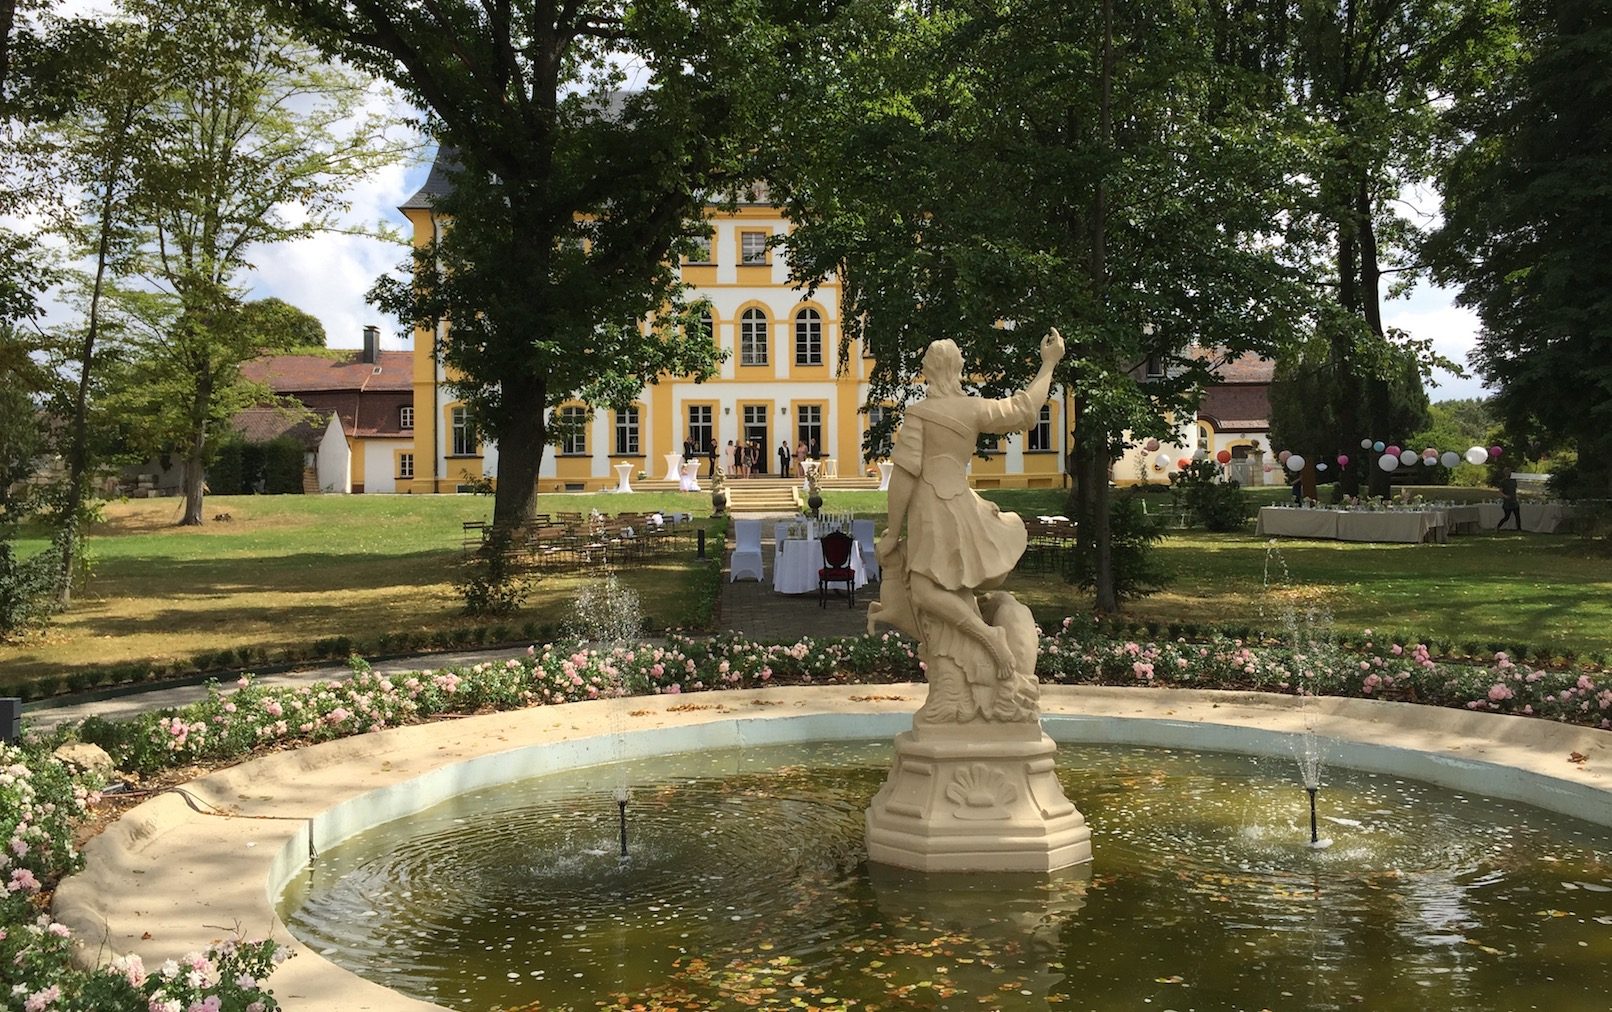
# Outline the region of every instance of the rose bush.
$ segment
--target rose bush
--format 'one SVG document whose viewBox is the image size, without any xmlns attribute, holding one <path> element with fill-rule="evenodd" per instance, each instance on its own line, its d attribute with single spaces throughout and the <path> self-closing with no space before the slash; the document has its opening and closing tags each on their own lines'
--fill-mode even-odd
<svg viewBox="0 0 1612 1012">
<path fill-rule="evenodd" d="M 612 697 L 795 685 L 918 680 L 923 675 L 913 642 L 895 634 L 764 644 L 731 635 L 698 640 L 672 636 L 662 644 L 599 650 L 572 641 L 529 648 L 523 656 L 469 666 L 383 675 L 354 657 L 349 677 L 305 686 L 268 687 L 243 677 L 228 690 L 214 683 L 200 703 L 115 723 L 96 719 L 57 732 L 56 739 L 79 737 L 105 746 L 122 769 L 147 773 L 201 762 L 233 761 L 258 750 L 319 742 L 449 714 L 462 714 Z M 1215 635 L 1201 639 L 1116 637 L 1088 618 L 1070 618 L 1042 635 L 1037 673 L 1044 682 L 1269 691 L 1389 699 L 1537 717 L 1612 729 L 1612 679 L 1604 669 L 1532 667 L 1499 650 L 1479 665 L 1436 661 L 1426 644 L 1364 634 L 1345 645 L 1297 630 L 1286 644 Z M 9 1010 L 131 1010 L 169 1012 L 267 1012 L 278 1007 L 261 983 L 280 954 L 271 943 L 226 943 L 151 974 L 135 959 L 122 959 L 90 975 L 70 967 L 66 929 L 50 920 L 37 897 L 80 861 L 70 844 L 72 827 L 94 800 L 93 785 L 80 784 L 45 751 L 0 748 L 0 1003 Z"/>
</svg>

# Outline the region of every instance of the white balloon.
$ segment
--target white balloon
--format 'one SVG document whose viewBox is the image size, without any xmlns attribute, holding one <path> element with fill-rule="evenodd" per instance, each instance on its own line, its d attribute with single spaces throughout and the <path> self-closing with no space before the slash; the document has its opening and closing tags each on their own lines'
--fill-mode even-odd
<svg viewBox="0 0 1612 1012">
<path fill-rule="evenodd" d="M 1435 466 L 1440 462 L 1438 456 L 1435 454 L 1422 457 L 1422 463 L 1427 466 Z"/>
<path fill-rule="evenodd" d="M 1155 465 L 1160 468 L 1166 468 L 1170 462 L 1168 455 L 1164 453 L 1159 453 L 1154 459 Z"/>
<path fill-rule="evenodd" d="M 1317 471 L 1323 471 L 1327 470 L 1328 466 L 1324 461 L 1316 463 L 1316 467 Z"/>
<path fill-rule="evenodd" d="M 1411 465 L 1415 463 L 1418 458 L 1417 454 L 1412 450 L 1406 449 L 1401 451 L 1398 458 L 1401 463 L 1405 465 Z"/>
<path fill-rule="evenodd" d="M 1461 457 L 1458 453 L 1452 450 L 1447 450 L 1439 458 L 1440 463 L 1447 468 L 1454 468 L 1460 463 Z"/>
<path fill-rule="evenodd" d="M 1473 446 L 1466 451 L 1465 457 L 1468 463 L 1475 465 L 1482 465 L 1488 460 L 1488 452 L 1486 448 L 1478 446 Z"/>
<path fill-rule="evenodd" d="M 1360 445 L 1362 449 L 1370 449 L 1374 442 L 1369 438 L 1361 439 Z"/>
<path fill-rule="evenodd" d="M 1297 472 L 1303 469 L 1305 462 L 1303 457 L 1297 454 L 1290 454 L 1286 462 L 1287 469 Z"/>
<path fill-rule="evenodd" d="M 1394 455 L 1385 453 L 1378 459 L 1378 466 L 1383 470 L 1387 472 L 1393 472 L 1399 465 L 1399 458 Z"/>
</svg>

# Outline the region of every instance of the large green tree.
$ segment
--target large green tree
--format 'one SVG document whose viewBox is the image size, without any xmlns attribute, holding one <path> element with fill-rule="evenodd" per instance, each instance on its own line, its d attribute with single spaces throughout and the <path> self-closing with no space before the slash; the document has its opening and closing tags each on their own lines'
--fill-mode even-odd
<svg viewBox="0 0 1612 1012">
<path fill-rule="evenodd" d="M 122 393 L 122 402 L 140 410 L 154 449 L 176 450 L 185 463 L 183 525 L 201 524 L 205 470 L 216 431 L 235 408 L 259 392 L 241 378 L 240 365 L 263 349 L 242 304 L 243 277 L 262 248 L 342 227 L 352 183 L 403 155 L 402 141 L 392 139 L 390 113 L 370 108 L 369 77 L 327 63 L 310 47 L 252 10 L 224 0 L 125 0 L 125 11 L 135 22 L 164 41 L 165 86 L 153 109 L 163 128 L 156 143 L 139 151 L 135 208 L 140 229 L 136 274 L 144 286 L 129 290 L 131 373 L 139 383 Z"/>
<path fill-rule="evenodd" d="M 906 5 L 853 3 L 834 25 L 840 37 L 794 54 L 799 94 L 789 105 L 807 125 L 783 140 L 774 177 L 798 226 L 788 238 L 793 270 L 802 281 L 830 274 L 842 278 L 847 341 L 860 340 L 876 359 L 869 404 L 907 402 L 924 348 L 936 338 L 956 338 L 981 391 L 992 396 L 1021 385 L 1035 369 L 1037 344 L 1050 325 L 1059 327 L 1071 346 L 1058 375 L 1076 416 L 1073 467 L 1081 531 L 1095 568 L 1096 607 L 1118 608 L 1109 535 L 1109 472 L 1131 434 L 1165 433 L 1193 411 L 1212 364 L 1194 345 L 1235 353 L 1272 353 L 1296 328 L 1303 304 L 1294 275 L 1281 264 L 1277 227 L 1285 182 L 1281 126 L 1268 112 L 1274 80 L 1247 51 L 1261 51 L 1220 8 L 1140 0 L 1106 0 L 1088 5 L 1028 3 Z M 1149 359 L 1165 374 L 1148 380 Z"/>
<path fill-rule="evenodd" d="M 610 2 L 533 0 L 271 0 L 274 7 L 292 14 L 331 51 L 398 84 L 430 114 L 435 135 L 455 153 L 451 192 L 438 198 L 432 211 L 449 226 L 412 260 L 410 281 L 380 285 L 377 298 L 412 324 L 443 336 L 437 349 L 484 432 L 499 444 L 494 522 L 507 525 L 530 516 L 535 507 L 536 478 L 551 432 L 548 410 L 566 399 L 619 404 L 663 372 L 706 376 L 718 360 L 708 335 L 684 325 L 676 261 L 709 201 L 751 179 L 749 162 L 762 113 L 777 115 L 766 86 L 774 38 L 760 0 Z M 642 90 L 626 92 L 628 67 L 640 76 Z"/>
<path fill-rule="evenodd" d="M 1421 382 L 1435 365 L 1460 368 L 1434 355 L 1429 337 L 1394 331 L 1383 320 L 1383 299 L 1404 289 L 1426 269 L 1416 256 L 1423 222 L 1405 209 L 1403 193 L 1435 174 L 1441 132 L 1437 106 L 1465 82 L 1473 56 L 1492 42 L 1493 4 L 1468 0 L 1298 0 L 1280 5 L 1289 53 L 1286 65 L 1306 156 L 1292 167 L 1307 183 L 1304 198 L 1289 209 L 1286 241 L 1310 261 L 1309 277 L 1327 299 L 1314 318 L 1313 340 L 1281 366 L 1273 386 L 1273 439 L 1312 461 L 1347 453 L 1353 460 L 1341 477 L 1345 492 L 1357 493 L 1363 477 L 1378 495 L 1386 491 L 1388 477 L 1358 445 L 1362 437 L 1401 442 L 1425 424 L 1426 397 Z"/>
<path fill-rule="evenodd" d="M 1492 404 L 1511 431 L 1551 433 L 1558 447 L 1578 450 L 1572 483 L 1581 494 L 1612 498 L 1612 258 L 1606 245 L 1612 232 L 1612 17 L 1612 8 L 1595 0 L 1521 0 L 1516 4 L 1515 43 L 1505 53 L 1511 59 L 1448 110 L 1449 119 L 1461 132 L 1462 144 L 1439 179 L 1445 220 L 1427 246 L 1439 281 L 1460 286 L 1459 302 L 1477 310 L 1482 327 L 1472 360 L 1498 392 Z"/>
</svg>

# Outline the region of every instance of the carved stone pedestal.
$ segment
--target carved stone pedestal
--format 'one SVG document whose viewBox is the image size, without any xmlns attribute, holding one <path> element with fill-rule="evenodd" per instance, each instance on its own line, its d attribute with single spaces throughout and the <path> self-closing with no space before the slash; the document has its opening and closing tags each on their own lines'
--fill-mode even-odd
<svg viewBox="0 0 1612 1012">
<path fill-rule="evenodd" d="M 1082 815 L 1065 797 L 1054 773 L 1055 743 L 1043 733 L 1038 722 L 1011 724 L 929 724 L 915 721 L 914 730 L 897 735 L 895 766 L 866 813 L 866 842 L 870 861 L 928 872 L 1046 872 L 1091 861 L 1090 831 Z"/>
</svg>

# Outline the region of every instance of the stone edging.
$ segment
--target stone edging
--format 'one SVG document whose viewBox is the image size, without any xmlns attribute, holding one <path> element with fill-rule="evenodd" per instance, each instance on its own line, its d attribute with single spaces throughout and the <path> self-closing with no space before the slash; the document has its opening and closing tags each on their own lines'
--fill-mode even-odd
<svg viewBox="0 0 1612 1012">
<path fill-rule="evenodd" d="M 903 730 L 923 697 L 924 685 L 797 688 L 655 696 L 544 707 L 391 729 L 264 757 L 207 776 L 137 806 L 85 847 L 86 869 L 60 884 L 54 914 L 83 941 L 86 960 L 134 950 L 151 966 L 235 933 L 281 939 L 298 952 L 269 981 L 287 1012 L 427 1011 L 441 1007 L 404 997 L 332 964 L 290 937 L 276 915 L 272 899 L 316 852 L 365 829 L 467 790 L 558 769 L 662 752 L 778 741 L 869 737 Z M 1368 700 L 1189 690 L 1043 686 L 1043 709 L 1050 734 L 1059 741 L 1110 742 L 1284 755 L 1307 726 L 1326 742 L 1329 763 L 1387 773 L 1528 803 L 1612 827 L 1612 734 L 1535 719 Z M 611 732 L 624 722 L 632 733 L 623 746 Z"/>
</svg>

